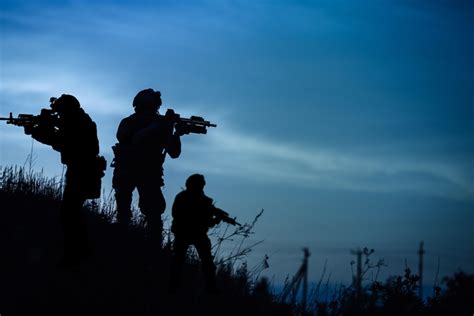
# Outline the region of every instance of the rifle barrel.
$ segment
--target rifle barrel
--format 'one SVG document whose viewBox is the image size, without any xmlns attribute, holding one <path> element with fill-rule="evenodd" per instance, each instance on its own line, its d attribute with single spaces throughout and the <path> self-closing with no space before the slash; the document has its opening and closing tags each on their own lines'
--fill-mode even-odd
<svg viewBox="0 0 474 316">
<path fill-rule="evenodd" d="M 201 125 L 209 127 L 217 127 L 217 125 L 209 122 L 210 121 L 200 120 L 193 119 L 187 118 L 180 118 L 180 121 L 186 123 L 194 124 L 197 125 Z"/>
<path fill-rule="evenodd" d="M 9 120 L 10 121 L 14 119 L 12 115 L 12 112 L 10 112 L 9 117 L 0 117 L 0 120 Z"/>
</svg>

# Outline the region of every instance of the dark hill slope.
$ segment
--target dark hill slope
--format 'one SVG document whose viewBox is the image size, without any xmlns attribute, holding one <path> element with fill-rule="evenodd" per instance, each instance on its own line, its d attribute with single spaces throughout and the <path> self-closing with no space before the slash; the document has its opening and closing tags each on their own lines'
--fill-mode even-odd
<svg viewBox="0 0 474 316">
<path fill-rule="evenodd" d="M 217 295 L 209 295 L 203 291 L 204 286 L 198 263 L 191 260 L 185 269 L 180 291 L 172 296 L 167 294 L 167 286 L 170 257 L 169 247 L 161 248 L 146 241 L 144 228 L 136 227 L 127 231 L 120 230 L 106 217 L 88 207 L 83 210 L 86 215 L 89 235 L 93 248 L 93 255 L 78 267 L 72 268 L 58 268 L 57 263 L 61 255 L 62 239 L 58 213 L 59 203 L 57 199 L 44 197 L 39 194 L 0 192 L 1 263 L 0 276 L 0 314 L 5 315 L 266 315 L 290 315 L 289 308 L 273 302 L 271 296 L 265 293 L 258 298 L 250 293 L 245 281 L 225 269 L 220 271 L 218 280 L 221 293 Z"/>
</svg>

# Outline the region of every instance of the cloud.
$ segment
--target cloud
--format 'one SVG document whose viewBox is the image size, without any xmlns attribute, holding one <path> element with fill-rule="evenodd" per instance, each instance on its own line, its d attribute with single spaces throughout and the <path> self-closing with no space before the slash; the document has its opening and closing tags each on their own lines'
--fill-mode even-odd
<svg viewBox="0 0 474 316">
<path fill-rule="evenodd" d="M 318 188 L 379 192 L 401 191 L 439 196 L 447 196 L 459 198 L 471 198 L 474 191 L 472 182 L 461 167 L 423 157 L 412 159 L 401 155 L 396 157 L 374 157 L 369 151 L 366 155 L 360 154 L 356 155 L 342 150 L 319 148 L 315 145 L 301 146 L 263 138 L 257 135 L 250 136 L 223 127 L 209 132 L 205 139 L 191 142 L 183 145 L 187 153 L 180 161 L 180 168 L 185 168 L 191 171 L 196 169 L 221 175 L 243 177 L 253 180 L 274 183 L 287 183 Z"/>
<path fill-rule="evenodd" d="M 333 34 L 331 30 L 346 30 L 341 24 L 360 33 L 363 26 L 353 27 L 354 19 L 366 18 L 363 12 L 347 21 L 342 18 L 347 13 L 342 2 L 334 7 L 326 3 L 310 10 L 303 4 L 289 6 L 282 2 L 277 5 L 220 5 L 210 2 L 206 6 L 158 7 L 150 8 L 94 5 L 86 8 L 78 3 L 40 10 L 33 16 L 12 12 L 0 15 L 8 27 L 3 45 L 0 93 L 2 101 L 11 100 L 13 109 L 35 113 L 46 104 L 50 96 L 68 93 L 75 94 L 97 123 L 105 150 L 110 151 L 118 121 L 131 112 L 130 102 L 137 91 L 164 81 L 171 95 L 180 93 L 181 85 L 187 88 L 179 99 L 165 99 L 182 106 L 176 110 L 184 116 L 201 115 L 220 124 L 205 137 L 191 136 L 183 141 L 189 155 L 180 158 L 180 165 L 191 170 L 199 166 L 210 172 L 265 181 L 348 190 L 387 191 L 395 190 L 419 192 L 438 195 L 473 196 L 473 186 L 465 167 L 421 153 L 410 155 L 405 150 L 394 156 L 375 154 L 372 148 L 356 153 L 334 143 L 330 146 L 308 140 L 303 144 L 291 143 L 291 138 L 284 142 L 276 135 L 264 137 L 255 128 L 243 130 L 242 126 L 232 126 L 231 116 L 258 109 L 250 103 L 234 109 L 242 99 L 230 94 L 235 92 L 222 84 L 226 76 L 240 79 L 230 88 L 235 89 L 248 85 L 267 94 L 259 102 L 273 105 L 283 100 L 272 94 L 275 90 L 274 77 L 287 76 L 300 87 L 303 80 L 311 90 L 318 80 L 330 82 L 331 71 L 316 78 L 312 71 L 296 72 L 301 68 L 310 69 L 322 62 L 315 60 L 306 37 L 312 34 Z M 348 58 L 347 37 L 338 37 L 339 49 L 334 49 L 331 40 L 309 36 L 313 40 L 318 38 L 317 47 L 328 45 L 331 56 L 337 57 L 337 65 Z M 221 91 L 222 95 L 212 98 L 197 100 L 199 84 L 204 85 L 208 90 Z M 263 91 L 256 82 L 249 83 L 249 72 L 255 71 L 254 67 L 261 67 Z M 342 125 L 338 115 L 339 134 L 350 140 L 351 130 Z M 342 119 L 361 114 L 360 105 L 349 113 L 344 105 Z M 363 78 L 356 77 L 342 89 L 351 92 Z M 289 68 L 290 62 L 297 63 L 304 54 L 308 59 L 302 67 Z M 361 87 L 362 100 L 372 93 L 373 86 Z M 301 95 L 306 104 L 317 103 L 316 96 Z M 342 62 L 341 73 L 348 77 L 352 69 Z M 275 108 L 274 113 L 260 113 L 258 120 L 268 114 L 287 114 Z M 338 83 L 332 87 L 337 95 L 344 93 Z M 294 40 L 291 47 L 281 40 L 282 36 Z M 273 41 L 285 44 L 285 50 L 278 50 Z M 56 16 L 68 16 L 73 23 L 67 23 Z M 299 48 L 300 55 L 282 54 Z M 264 60 L 280 56 L 266 67 Z M 215 105 L 220 101 L 228 101 L 233 106 Z M 274 36 L 273 26 L 285 32 Z M 368 124 L 364 115 L 359 131 Z M 281 66 L 276 75 L 266 72 Z M 250 63 L 245 74 L 236 73 Z M 268 131 L 273 127 L 263 124 L 261 128 Z M 229 55 L 236 67 L 229 67 Z M 374 114 L 374 109 L 370 105 L 367 114 Z M 265 14 L 267 8 L 278 15 Z M 2 106 L 2 114 L 12 111 Z M 372 38 L 374 32 L 366 32 L 365 36 Z M 370 68 L 364 64 L 355 70 Z M 385 131 L 389 130 L 385 122 L 381 122 Z M 344 52 L 343 56 L 335 55 L 335 51 Z M 314 16 L 320 17 L 314 26 Z M 212 60 L 218 54 L 222 60 Z M 253 14 L 243 15 L 247 9 Z M 360 77 L 358 70 L 351 72 Z M 379 14 L 388 11 L 380 8 Z M 304 18 L 294 19 L 304 13 Z M 225 46 L 235 42 L 240 45 Z M 210 81 L 218 77 L 220 82 Z M 246 54 L 232 56 L 237 52 Z"/>
</svg>

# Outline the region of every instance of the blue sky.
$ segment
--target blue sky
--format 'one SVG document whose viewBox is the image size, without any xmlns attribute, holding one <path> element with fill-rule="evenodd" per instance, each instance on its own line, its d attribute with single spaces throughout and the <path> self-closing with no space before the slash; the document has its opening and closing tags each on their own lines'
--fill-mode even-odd
<svg viewBox="0 0 474 316">
<path fill-rule="evenodd" d="M 177 3 L 173 1 L 2 1 L 0 5 L 0 115 L 37 112 L 48 104 L 49 97 L 67 93 L 75 95 L 98 125 L 102 153 L 110 160 L 118 122 L 132 112 L 131 101 L 138 91 L 150 87 L 162 91 L 164 108 L 173 108 L 183 116 L 200 115 L 219 125 L 204 136 L 191 135 L 183 138 L 183 154 L 179 159 L 165 162 L 165 193 L 169 205 L 189 174 L 197 172 L 207 175 L 207 193 L 219 204 L 243 220 L 250 220 L 261 207 L 266 210 L 256 229 L 255 239 L 266 239 L 253 255 L 256 259 L 266 253 L 271 254 L 268 275 L 293 273 L 300 263 L 301 247 L 308 246 L 312 252 L 312 273 L 316 279 L 326 258 L 336 280 L 348 280 L 350 276 L 350 248 L 371 246 L 389 262 L 385 274 L 400 273 L 406 257 L 415 268 L 418 242 L 424 239 L 427 250 L 428 275 L 433 275 L 438 255 L 442 262 L 441 271 L 447 274 L 459 267 L 474 272 L 474 242 L 471 231 L 474 218 L 474 73 L 474 5 L 468 1 L 187 1 Z M 1 125 L 0 165 L 23 164 L 32 143 L 19 128 Z M 58 154 L 35 142 L 36 166 L 52 177 L 62 173 Z M 103 186 L 110 188 L 111 169 L 107 171 Z"/>
</svg>

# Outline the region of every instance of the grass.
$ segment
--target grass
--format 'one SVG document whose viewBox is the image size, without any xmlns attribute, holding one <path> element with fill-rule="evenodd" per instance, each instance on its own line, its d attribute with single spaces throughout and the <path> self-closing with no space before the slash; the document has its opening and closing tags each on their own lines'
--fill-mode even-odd
<svg viewBox="0 0 474 316">
<path fill-rule="evenodd" d="M 330 273 L 327 277 L 323 274 L 320 280 L 309 292 L 307 309 L 303 310 L 298 303 L 282 302 L 266 278 L 259 278 L 260 272 L 266 268 L 265 260 L 261 266 L 249 269 L 246 264 L 245 257 L 254 245 L 245 246 L 247 238 L 253 234 L 255 224 L 264 211 L 258 213 L 253 222 L 245 224 L 240 228 L 225 226 L 211 232 L 217 241 L 213 247 L 218 266 L 217 279 L 221 294 L 209 296 L 204 290 L 204 282 L 196 254 L 190 251 L 179 291 L 175 296 L 168 295 L 167 288 L 171 258 L 172 236 L 168 231 L 163 245 L 152 244 L 147 238 L 146 228 L 138 217 L 131 229 L 126 230 L 120 229 L 114 225 L 114 202 L 111 194 L 98 200 L 90 201 L 83 209 L 87 221 L 88 233 L 94 249 L 94 255 L 79 267 L 72 269 L 59 269 L 56 264 L 62 250 L 62 237 L 58 214 L 62 188 L 62 179 L 50 179 L 42 173 L 19 167 L 0 167 L 0 247 L 1 251 L 0 280 L 0 315 L 276 315 L 471 315 L 474 309 L 471 297 L 474 292 L 474 276 L 459 272 L 445 279 L 446 290 L 439 289 L 427 301 L 421 301 L 417 295 L 417 277 L 408 268 L 403 276 L 394 276 L 382 283 L 375 280 L 358 291 L 353 286 L 329 288 Z M 223 243 L 233 243 L 233 250 L 227 254 L 222 253 Z M 383 262 L 368 267 L 379 269 Z"/>
<path fill-rule="evenodd" d="M 214 231 L 219 241 L 213 250 L 219 259 L 218 272 L 218 285 L 222 292 L 218 297 L 206 294 L 199 262 L 191 251 L 184 270 L 180 289 L 175 296 L 168 295 L 167 288 L 171 258 L 171 238 L 165 238 L 164 245 L 151 244 L 147 237 L 146 228 L 138 218 L 129 230 L 119 229 L 113 222 L 114 203 L 110 195 L 106 198 L 89 202 L 83 209 L 87 222 L 88 234 L 94 249 L 94 255 L 79 267 L 72 269 L 59 269 L 56 264 L 61 255 L 62 236 L 58 213 L 61 196 L 61 181 L 46 178 L 42 172 L 28 172 L 22 167 L 2 167 L 0 171 L 0 224 L 1 232 L 6 236 L 0 239 L 2 254 L 0 274 L 0 314 L 6 315 L 174 315 L 292 315 L 288 307 L 272 299 L 270 292 L 264 294 L 269 297 L 265 302 L 255 298 L 250 275 L 238 263 L 249 250 L 239 241 L 252 233 L 253 222 L 235 230 L 226 227 L 221 231 Z M 224 257 L 221 253 L 221 244 L 232 240 L 239 242 L 231 257 Z"/>
</svg>

